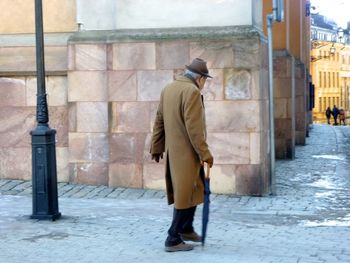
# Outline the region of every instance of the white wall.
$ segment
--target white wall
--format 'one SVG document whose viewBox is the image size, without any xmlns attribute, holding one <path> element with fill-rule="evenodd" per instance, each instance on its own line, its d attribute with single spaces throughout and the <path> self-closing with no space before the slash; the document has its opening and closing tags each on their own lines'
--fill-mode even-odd
<svg viewBox="0 0 350 263">
<path fill-rule="evenodd" d="M 252 25 L 252 0 L 118 0 L 117 5 L 117 11 L 116 24 L 118 28 L 149 28 L 186 27 L 209 26 L 249 25 Z"/>
<path fill-rule="evenodd" d="M 84 23 L 84 29 L 89 30 L 105 30 L 135 28 L 158 28 L 181 27 L 222 26 L 245 25 L 259 24 L 261 10 L 262 6 L 261 4 L 262 0 L 98 0 L 77 0 L 77 23 Z"/>
</svg>

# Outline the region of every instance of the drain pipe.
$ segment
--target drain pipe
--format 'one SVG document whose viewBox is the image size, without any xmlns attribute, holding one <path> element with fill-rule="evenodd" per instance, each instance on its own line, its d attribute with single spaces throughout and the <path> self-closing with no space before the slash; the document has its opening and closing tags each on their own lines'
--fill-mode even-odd
<svg viewBox="0 0 350 263">
<path fill-rule="evenodd" d="M 269 127 L 270 131 L 269 135 L 270 141 L 270 190 L 273 195 L 276 193 L 275 178 L 275 146 L 274 123 L 274 98 L 273 75 L 273 42 L 272 44 L 273 36 L 272 38 L 273 15 L 269 14 L 267 17 L 267 22 L 268 44 L 268 57 L 269 79 L 269 117 L 270 123 Z"/>
<path fill-rule="evenodd" d="M 270 186 L 270 191 L 272 195 L 276 195 L 275 160 L 275 138 L 274 111 L 274 97 L 273 74 L 273 33 L 272 29 L 274 21 L 281 22 L 283 21 L 284 13 L 284 0 L 273 0 L 273 13 L 267 15 L 267 23 L 268 45 L 268 57 L 269 79 L 269 111 L 270 127 L 269 125 L 270 131 L 269 135 L 270 141 L 270 178 L 269 182 Z"/>
</svg>

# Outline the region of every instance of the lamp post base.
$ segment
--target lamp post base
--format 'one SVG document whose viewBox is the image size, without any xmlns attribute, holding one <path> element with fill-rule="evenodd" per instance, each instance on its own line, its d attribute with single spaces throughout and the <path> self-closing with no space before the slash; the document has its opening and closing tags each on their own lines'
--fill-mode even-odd
<svg viewBox="0 0 350 263">
<path fill-rule="evenodd" d="M 45 220 L 49 220 L 54 221 L 60 218 L 61 217 L 61 213 L 59 213 L 55 214 L 46 215 L 40 214 L 34 214 L 30 216 L 30 219 Z"/>
<path fill-rule="evenodd" d="M 55 145 L 55 137 L 56 131 L 44 125 L 39 125 L 36 129 L 31 132 L 32 138 L 32 172 L 33 176 L 32 180 L 33 194 L 33 212 L 31 217 L 32 219 L 47 220 L 56 220 L 62 215 L 59 213 L 58 204 L 57 175 Z"/>
</svg>

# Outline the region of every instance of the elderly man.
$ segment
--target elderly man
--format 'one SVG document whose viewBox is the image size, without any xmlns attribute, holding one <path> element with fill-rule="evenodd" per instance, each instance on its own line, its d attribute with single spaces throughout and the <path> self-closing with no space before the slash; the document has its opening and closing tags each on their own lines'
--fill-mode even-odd
<svg viewBox="0 0 350 263">
<path fill-rule="evenodd" d="M 206 162 L 211 167 L 213 164 L 213 157 L 206 141 L 206 135 L 205 114 L 202 96 L 200 92 L 204 87 L 207 78 L 212 78 L 209 74 L 205 61 L 196 57 L 189 66 L 186 66 L 185 74 L 166 86 L 161 93 L 160 101 L 154 125 L 150 152 L 157 163 L 165 151 L 165 173 L 168 204 L 174 204 L 174 210 L 172 223 L 168 231 L 168 236 L 165 242 L 165 251 L 169 252 L 182 251 L 187 251 L 193 249 L 193 245 L 185 243 L 185 241 L 201 242 L 201 237 L 194 231 L 193 224 L 194 216 L 197 205 L 203 202 L 204 198 L 204 174 L 203 163 Z"/>
</svg>

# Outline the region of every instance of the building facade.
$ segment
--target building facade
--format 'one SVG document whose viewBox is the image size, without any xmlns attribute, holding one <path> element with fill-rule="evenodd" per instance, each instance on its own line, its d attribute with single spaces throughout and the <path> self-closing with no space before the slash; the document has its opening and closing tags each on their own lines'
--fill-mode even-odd
<svg viewBox="0 0 350 263">
<path fill-rule="evenodd" d="M 212 187 L 214 192 L 255 195 L 263 195 L 271 193 L 270 147 L 269 136 L 267 43 L 265 25 L 265 17 L 272 9 L 269 1 L 255 0 L 191 1 L 151 0 L 58 1 L 46 0 L 44 6 L 45 49 L 50 126 L 57 130 L 57 145 L 58 181 L 126 187 L 164 189 L 163 163 L 157 164 L 150 160 L 149 147 L 153 123 L 161 89 L 178 75 L 197 56 L 208 61 L 209 70 L 214 77 L 204 91 L 208 130 L 208 140 L 215 158 L 212 174 Z M 34 14 L 32 1 L 23 0 L 23 10 L 8 0 L 0 2 L 10 6 L 7 20 L 1 16 L 0 39 L 0 76 L 1 107 L 0 178 L 31 179 L 31 150 L 29 131 L 35 127 L 36 80 L 35 71 Z M 285 70 L 278 69 L 277 75 L 288 79 L 281 81 L 301 82 L 299 96 L 306 101 L 306 74 L 308 66 L 304 59 L 305 54 L 304 23 L 300 23 L 296 41 L 290 41 L 292 48 L 298 50 L 298 63 L 288 66 L 295 56 L 287 53 L 279 63 Z M 299 122 L 298 110 L 290 111 L 282 103 L 288 101 L 288 107 L 297 109 L 298 93 L 276 102 L 276 117 L 293 119 L 297 124 L 291 126 L 290 132 L 306 137 L 307 110 L 302 106 Z M 285 1 L 288 20 L 301 20 L 304 1 Z M 277 88 L 276 94 L 290 94 Z M 284 40 L 295 31 L 287 31 Z M 279 40 L 273 45 L 278 49 Z M 295 78 L 289 74 L 295 70 Z"/>
<path fill-rule="evenodd" d="M 350 89 L 349 81 L 350 73 L 350 44 L 349 29 L 343 29 L 333 22 L 320 15 L 314 15 L 312 20 L 311 33 L 311 37 L 312 43 L 311 48 L 311 70 L 312 78 L 315 89 L 315 102 L 313 112 L 313 121 L 325 123 L 326 119 L 325 112 L 328 106 L 332 109 L 334 105 L 345 110 L 347 116 L 349 115 Z"/>
</svg>

